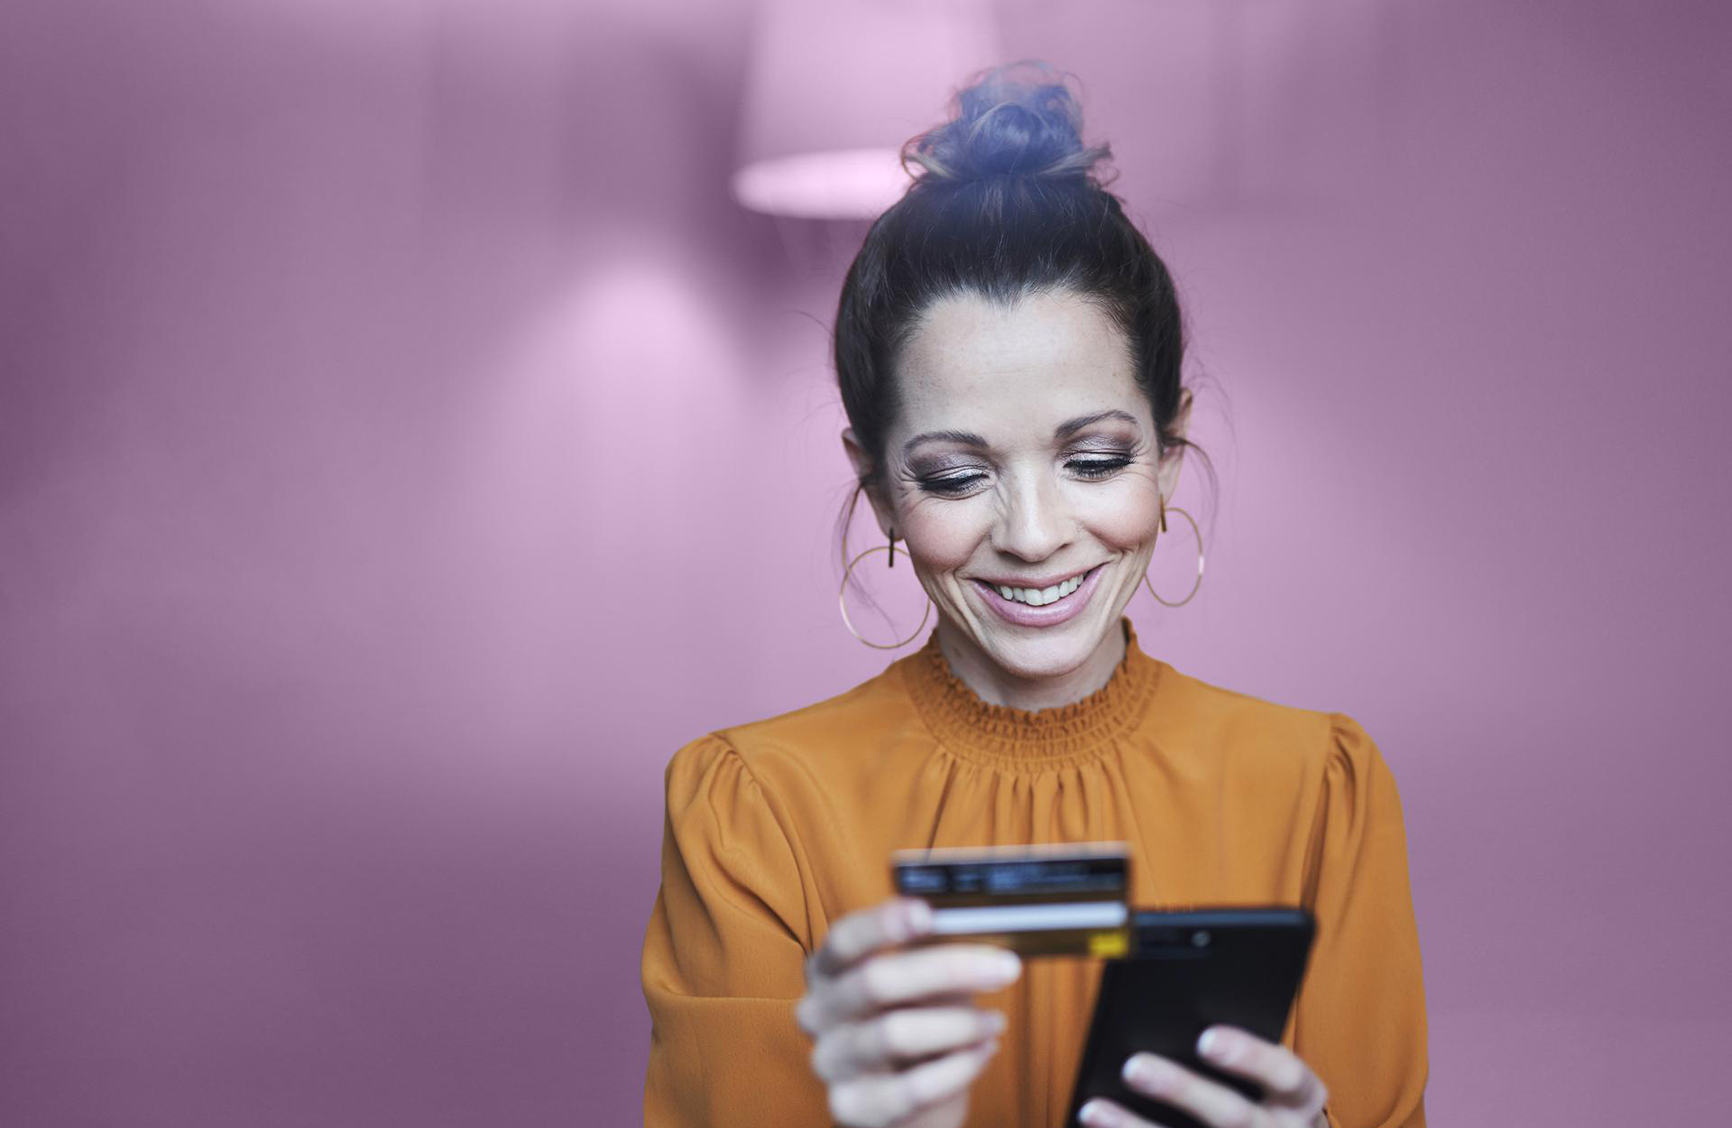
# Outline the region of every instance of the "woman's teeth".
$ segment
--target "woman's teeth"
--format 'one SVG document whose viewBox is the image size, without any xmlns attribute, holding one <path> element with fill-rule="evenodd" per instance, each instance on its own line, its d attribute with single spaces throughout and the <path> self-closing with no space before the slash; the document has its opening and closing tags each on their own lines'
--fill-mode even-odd
<svg viewBox="0 0 1732 1128">
<path fill-rule="evenodd" d="M 1054 602 L 1074 592 L 1080 585 L 1083 577 L 1079 575 L 1066 580 L 1059 584 L 1042 589 L 1016 588 L 1000 585 L 994 585 L 996 591 L 1005 599 L 1024 603 L 1034 606 L 1040 606 Z"/>
</svg>

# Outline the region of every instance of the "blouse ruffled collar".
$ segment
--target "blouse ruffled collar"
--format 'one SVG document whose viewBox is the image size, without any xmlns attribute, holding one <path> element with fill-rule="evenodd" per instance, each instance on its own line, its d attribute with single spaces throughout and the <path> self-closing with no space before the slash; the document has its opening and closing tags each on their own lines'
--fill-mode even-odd
<svg viewBox="0 0 1732 1128">
<path fill-rule="evenodd" d="M 986 702 L 950 670 L 934 629 L 920 650 L 899 660 L 904 682 L 917 711 L 943 747 L 960 758 L 1011 769 L 1048 768 L 1092 760 L 1111 747 L 1115 739 L 1145 716 L 1164 666 L 1141 651 L 1130 619 L 1120 616 L 1127 642 L 1124 656 L 1105 685 L 1081 700 L 1045 709 L 1029 710 Z"/>
</svg>

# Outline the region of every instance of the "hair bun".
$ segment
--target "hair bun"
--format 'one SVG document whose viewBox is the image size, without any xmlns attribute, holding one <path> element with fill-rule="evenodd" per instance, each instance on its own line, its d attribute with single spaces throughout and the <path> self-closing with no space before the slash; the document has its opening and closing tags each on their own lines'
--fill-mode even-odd
<svg viewBox="0 0 1732 1128">
<path fill-rule="evenodd" d="M 1065 76 L 1041 60 L 1026 59 L 989 68 L 952 97 L 957 116 L 903 145 L 902 162 L 905 171 L 911 159 L 927 170 L 920 180 L 960 181 L 1010 175 L 1061 177 L 1088 175 L 1097 162 L 1110 156 L 1110 145 L 1086 146 L 1081 139 L 1082 108 L 1063 81 Z"/>
</svg>

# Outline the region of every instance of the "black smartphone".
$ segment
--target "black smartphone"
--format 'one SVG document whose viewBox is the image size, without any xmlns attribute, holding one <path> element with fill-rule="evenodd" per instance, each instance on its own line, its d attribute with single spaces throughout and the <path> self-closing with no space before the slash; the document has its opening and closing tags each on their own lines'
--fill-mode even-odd
<svg viewBox="0 0 1732 1128">
<path fill-rule="evenodd" d="M 1219 1022 L 1240 1027 L 1270 1041 L 1279 1041 L 1303 977 L 1315 931 L 1314 917 L 1302 907 L 1270 906 L 1133 912 L 1132 951 L 1127 957 L 1104 961 L 1096 1003 L 1065 1125 L 1078 1126 L 1077 1113 L 1090 1098 L 1103 1097 L 1169 1128 L 1208 1128 L 1178 1107 L 1131 1091 L 1121 1079 L 1125 1059 L 1138 1052 L 1154 1052 L 1256 1100 L 1262 1100 L 1262 1088 L 1248 1079 L 1219 1070 L 1196 1055 L 1196 1041 L 1206 1028 Z"/>
</svg>

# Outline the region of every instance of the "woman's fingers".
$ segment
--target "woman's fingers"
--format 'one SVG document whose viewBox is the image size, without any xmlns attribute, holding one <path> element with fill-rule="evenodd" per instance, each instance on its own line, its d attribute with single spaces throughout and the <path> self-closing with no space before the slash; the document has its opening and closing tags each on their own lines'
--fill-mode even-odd
<svg viewBox="0 0 1732 1128">
<path fill-rule="evenodd" d="M 828 1022 L 827 1015 L 818 998 L 827 983 L 872 953 L 902 943 L 927 931 L 930 926 L 930 908 L 915 898 L 892 898 L 878 905 L 846 914 L 832 926 L 823 943 L 805 961 L 806 994 L 796 1006 L 796 1019 L 802 1030 L 815 1038 Z"/>
<path fill-rule="evenodd" d="M 1238 1027 L 1218 1025 L 1207 1030 L 1197 1049 L 1204 1059 L 1223 1070 L 1254 1080 L 1265 1090 L 1262 1103 L 1254 1103 L 1237 1092 L 1166 1057 L 1144 1053 L 1134 1054 L 1124 1064 L 1123 1077 L 1129 1089 L 1183 1109 L 1204 1123 L 1221 1128 L 1250 1128 L 1255 1125 L 1313 1123 L 1328 1099 L 1324 1085 L 1307 1064 L 1287 1047 L 1268 1041 Z M 1091 1128 L 1146 1128 L 1147 1122 L 1110 1101 L 1096 1100 L 1084 1105 L 1079 1118 Z"/>
<path fill-rule="evenodd" d="M 823 944 L 806 961 L 808 983 L 820 977 L 837 975 L 872 952 L 908 941 L 929 931 L 931 919 L 930 909 L 924 902 L 913 898 L 894 898 L 880 904 L 845 915 L 831 928 Z"/>
<path fill-rule="evenodd" d="M 1078 1119 L 1085 1128 L 1163 1128 L 1139 1117 L 1115 1102 L 1102 1098 L 1095 1098 L 1085 1103 L 1078 1112 Z"/>
<path fill-rule="evenodd" d="M 865 1075 L 829 1086 L 830 1111 L 837 1123 L 852 1128 L 886 1128 L 959 1093 L 975 1079 L 999 1047 L 995 1040 L 966 1048 L 896 1073 Z"/>
<path fill-rule="evenodd" d="M 885 1071 L 900 1063 L 974 1045 L 1003 1032 L 1006 1019 L 1000 1012 L 962 1006 L 893 1009 L 862 1021 L 838 1024 L 821 1034 L 812 1053 L 813 1068 L 820 1077 L 829 1082 L 844 1081 L 857 1075 Z"/>
<path fill-rule="evenodd" d="M 1189 1112 L 1205 1123 L 1226 1128 L 1237 1125 L 1246 1128 L 1264 1122 L 1259 1106 L 1237 1092 L 1213 1080 L 1204 1077 L 1170 1059 L 1149 1052 L 1131 1055 L 1124 1065 L 1122 1075 L 1128 1087 L 1134 1091 L 1166 1102 Z M 1112 1120 L 1084 1122 L 1113 1125 Z"/>
<path fill-rule="evenodd" d="M 837 1023 L 851 1021 L 882 1009 L 926 1000 L 932 996 L 1000 989 L 1015 981 L 1021 970 L 1021 961 L 1014 953 L 990 945 L 955 943 L 904 952 L 885 953 L 868 958 L 833 979 L 820 978 L 797 1006 L 797 1016 L 803 1028 L 813 1036 Z"/>
<path fill-rule="evenodd" d="M 812 1068 L 828 1085 L 832 1115 L 838 1123 L 853 1128 L 885 1128 L 944 1101 L 959 1098 L 996 1051 L 1004 1016 L 973 1006 L 973 993 L 1006 987 L 1020 975 L 1021 961 L 1015 954 L 991 945 L 955 943 L 891 951 L 931 931 L 931 913 L 923 901 L 898 897 L 840 919 L 806 962 L 807 993 L 794 1008 L 800 1027 L 815 1039 Z"/>
<path fill-rule="evenodd" d="M 1322 1081 L 1306 1063 L 1288 1047 L 1262 1039 L 1241 1028 L 1227 1025 L 1216 1025 L 1205 1031 L 1197 1047 L 1204 1058 L 1224 1071 L 1244 1076 L 1263 1085 L 1268 1103 L 1316 1111 L 1321 1110 L 1327 1101 L 1327 1091 Z"/>
</svg>

